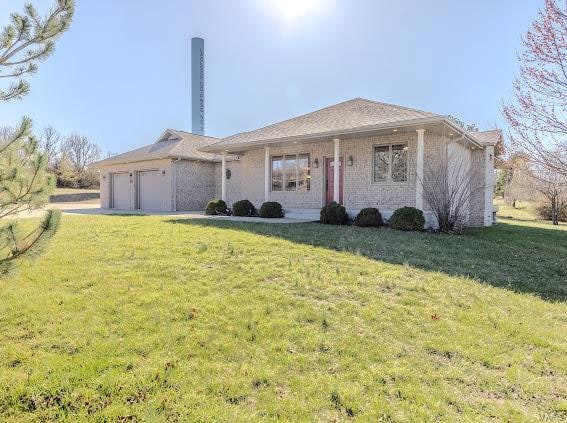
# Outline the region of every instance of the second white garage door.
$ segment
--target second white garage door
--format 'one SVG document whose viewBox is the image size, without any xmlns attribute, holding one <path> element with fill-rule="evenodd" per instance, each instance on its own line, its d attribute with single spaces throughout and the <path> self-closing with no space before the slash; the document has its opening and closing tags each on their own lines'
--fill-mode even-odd
<svg viewBox="0 0 567 423">
<path fill-rule="evenodd" d="M 162 185 L 162 179 L 159 171 L 157 170 L 139 171 L 139 188 L 138 195 L 139 207 L 141 210 L 156 211 L 160 211 L 164 210 L 163 199 L 163 194 L 164 188 Z"/>
</svg>

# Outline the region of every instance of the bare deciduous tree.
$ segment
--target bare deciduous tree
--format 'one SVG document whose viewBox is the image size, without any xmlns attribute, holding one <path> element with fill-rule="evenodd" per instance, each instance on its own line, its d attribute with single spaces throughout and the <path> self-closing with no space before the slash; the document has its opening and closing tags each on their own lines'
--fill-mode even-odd
<svg viewBox="0 0 567 423">
<path fill-rule="evenodd" d="M 427 160 L 424 169 L 423 181 L 417 181 L 422 184 L 424 199 L 430 207 L 438 222 L 440 231 L 450 233 L 459 233 L 468 225 L 470 217 L 469 212 L 473 195 L 485 187 L 474 177 L 470 157 L 470 150 L 464 145 L 462 140 L 446 140 L 437 158 L 433 160 Z"/>
<path fill-rule="evenodd" d="M 510 126 L 510 138 L 512 147 L 518 152 L 529 155 L 533 163 L 567 175 L 567 2 L 560 0 L 545 0 L 545 6 L 524 38 L 524 51 L 520 56 L 520 75 L 514 82 L 515 102 L 503 106 L 503 114 Z"/>
<path fill-rule="evenodd" d="M 44 128 L 40 134 L 39 138 L 40 144 L 40 148 L 47 157 L 48 164 L 48 168 L 51 172 L 54 170 L 59 158 L 61 152 L 62 144 L 62 136 L 53 126 L 49 125 Z"/>
<path fill-rule="evenodd" d="M 460 119 L 454 116 L 448 114 L 447 118 L 464 130 L 468 132 L 475 132 L 479 131 L 478 127 L 474 123 L 470 124 L 467 124 Z"/>
<path fill-rule="evenodd" d="M 558 214 L 559 202 L 561 198 L 567 191 L 567 176 L 559 172 L 552 168 L 539 164 L 533 164 L 525 170 L 533 182 L 534 187 L 547 201 L 551 208 L 551 215 L 552 225 L 559 225 Z"/>
<path fill-rule="evenodd" d="M 101 156 L 101 148 L 95 143 L 90 141 L 88 137 L 75 133 L 74 133 L 67 137 L 63 144 L 62 151 L 64 155 L 68 158 L 75 168 L 76 172 L 81 173 L 85 171 L 88 165 L 98 160 Z"/>
<path fill-rule="evenodd" d="M 524 154 L 515 153 L 506 161 L 503 172 L 506 172 L 506 179 L 503 191 L 503 195 L 508 204 L 515 208 L 517 201 L 522 201 L 535 200 L 538 196 L 533 183 L 533 179 L 527 170 L 529 161 L 529 157 Z"/>
</svg>

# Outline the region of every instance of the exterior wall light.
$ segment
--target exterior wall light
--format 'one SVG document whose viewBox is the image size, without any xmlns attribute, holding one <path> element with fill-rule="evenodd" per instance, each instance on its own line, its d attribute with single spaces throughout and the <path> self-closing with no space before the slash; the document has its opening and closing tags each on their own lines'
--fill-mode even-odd
<svg viewBox="0 0 567 423">
<path fill-rule="evenodd" d="M 315 158 L 313 162 L 313 168 L 315 168 L 315 169 L 319 167 L 319 163 L 318 158 Z"/>
<path fill-rule="evenodd" d="M 348 166 L 353 166 L 353 157 L 351 154 L 348 158 L 347 163 Z"/>
<path fill-rule="evenodd" d="M 166 171 L 164 170 L 162 170 L 162 175 L 165 175 L 166 173 Z"/>
</svg>

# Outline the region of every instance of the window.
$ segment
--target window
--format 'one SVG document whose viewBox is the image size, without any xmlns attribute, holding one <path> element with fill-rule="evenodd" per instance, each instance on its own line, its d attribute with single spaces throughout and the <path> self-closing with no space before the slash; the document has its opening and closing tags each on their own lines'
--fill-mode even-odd
<svg viewBox="0 0 567 423">
<path fill-rule="evenodd" d="M 283 156 L 273 156 L 272 159 L 272 191 L 283 191 Z"/>
<path fill-rule="evenodd" d="M 296 191 L 297 187 L 297 156 L 285 156 L 285 191 Z"/>
<path fill-rule="evenodd" d="M 407 153 L 408 147 L 404 144 L 399 144 L 395 145 L 374 146 L 374 167 L 373 182 L 407 182 L 408 166 L 408 157 Z"/>
<path fill-rule="evenodd" d="M 374 153 L 374 182 L 382 181 L 386 181 L 388 177 L 389 169 L 390 157 L 389 146 L 376 146 Z"/>
<path fill-rule="evenodd" d="M 272 191 L 281 191 L 292 192 L 296 191 L 303 192 L 310 190 L 310 158 L 309 154 L 291 154 L 293 155 L 273 156 L 271 161 L 272 165 L 271 171 L 272 177 Z"/>
<path fill-rule="evenodd" d="M 407 149 L 408 149 L 406 145 L 392 145 L 392 168 L 391 175 L 392 181 L 397 182 L 403 182 L 407 181 Z"/>
<path fill-rule="evenodd" d="M 310 191 L 310 158 L 308 154 L 300 154 L 297 161 L 298 167 L 297 191 Z"/>
</svg>

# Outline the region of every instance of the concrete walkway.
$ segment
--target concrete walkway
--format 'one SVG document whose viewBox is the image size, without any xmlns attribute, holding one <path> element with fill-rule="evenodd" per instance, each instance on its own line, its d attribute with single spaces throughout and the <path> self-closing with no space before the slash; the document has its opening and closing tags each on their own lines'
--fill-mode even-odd
<svg viewBox="0 0 567 423">
<path fill-rule="evenodd" d="M 256 217 L 213 216 L 206 215 L 201 211 L 160 212 L 151 212 L 135 210 L 126 210 L 108 209 L 100 208 L 99 204 L 85 203 L 51 203 L 43 209 L 35 210 L 28 212 L 23 212 L 16 216 L 18 218 L 23 218 L 42 217 L 46 210 L 54 208 L 59 209 L 66 215 L 129 215 L 152 216 L 167 216 L 188 219 L 211 219 L 244 222 L 273 223 L 287 224 L 312 222 L 314 219 L 285 218 L 267 219 Z"/>
</svg>

